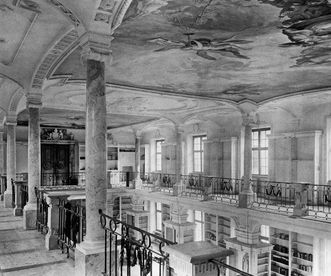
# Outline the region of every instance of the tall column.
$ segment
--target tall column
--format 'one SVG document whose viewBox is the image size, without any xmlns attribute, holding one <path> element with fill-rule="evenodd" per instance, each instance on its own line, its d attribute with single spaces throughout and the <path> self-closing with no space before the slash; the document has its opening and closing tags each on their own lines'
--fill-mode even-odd
<svg viewBox="0 0 331 276">
<path fill-rule="evenodd" d="M 1 125 L 0 130 L 0 186 L 0 200 L 3 200 L 3 196 L 5 188 L 4 182 L 2 177 L 4 173 L 4 151 L 3 134 L 3 128 Z"/>
<path fill-rule="evenodd" d="M 98 210 L 106 211 L 107 183 L 106 164 L 107 160 L 106 139 L 107 126 L 106 121 L 105 71 L 105 63 L 109 64 L 110 52 L 110 45 L 111 37 L 101 36 L 91 33 L 87 33 L 82 40 L 83 51 L 82 58 L 86 65 L 86 126 L 85 131 L 86 159 L 86 234 L 85 241 L 77 245 L 75 252 L 75 271 L 76 275 L 96 275 L 96 273 L 102 271 L 104 252 L 104 231 L 101 227 Z"/>
<path fill-rule="evenodd" d="M 4 207 L 7 208 L 11 208 L 12 206 L 12 188 L 11 179 L 15 180 L 16 176 L 16 123 L 16 116 L 11 117 L 13 118 L 7 118 L 6 124 L 7 128 L 7 188 L 4 194 Z"/>
<path fill-rule="evenodd" d="M 175 127 L 176 137 L 176 165 L 175 169 L 176 179 L 176 183 L 173 189 L 173 193 L 174 195 L 178 195 L 181 193 L 182 185 L 181 177 L 182 169 L 182 145 L 183 133 L 184 133 L 183 129 L 178 126 Z"/>
<path fill-rule="evenodd" d="M 249 114 L 244 114 L 243 117 L 244 139 L 244 174 L 242 180 L 243 182 L 242 189 L 239 196 L 239 208 L 245 208 L 249 207 L 254 199 L 254 193 L 252 187 L 252 181 L 251 183 L 252 177 L 252 129 L 251 125 L 253 120 Z"/>
<path fill-rule="evenodd" d="M 142 185 L 142 181 L 140 177 L 141 162 L 140 157 L 140 144 L 141 138 L 140 133 L 135 133 L 135 170 L 136 174 L 135 183 L 135 188 L 137 189 L 141 189 Z"/>
<path fill-rule="evenodd" d="M 3 127 L 0 127 L 0 175 L 3 175 L 4 173 L 4 146 L 3 137 L 4 131 Z"/>
<path fill-rule="evenodd" d="M 23 210 L 23 228 L 27 230 L 36 228 L 37 204 L 37 199 L 35 193 L 35 187 L 39 188 L 40 184 L 41 170 L 41 156 L 40 133 L 40 117 L 41 97 L 41 93 L 35 92 L 37 93 L 29 93 L 27 96 L 27 107 L 29 114 L 28 139 L 28 201 Z"/>
</svg>

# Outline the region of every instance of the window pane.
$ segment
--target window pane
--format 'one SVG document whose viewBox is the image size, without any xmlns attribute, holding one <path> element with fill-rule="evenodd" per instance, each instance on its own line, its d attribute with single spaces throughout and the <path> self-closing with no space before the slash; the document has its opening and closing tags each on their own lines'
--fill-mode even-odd
<svg viewBox="0 0 331 276">
<path fill-rule="evenodd" d="M 268 147 L 268 140 L 267 136 L 266 131 L 262 131 L 261 134 L 261 141 L 260 146 L 263 147 Z"/>
<path fill-rule="evenodd" d="M 194 171 L 199 172 L 201 171 L 201 165 L 200 152 L 194 152 Z"/>
<path fill-rule="evenodd" d="M 202 217 L 201 213 L 203 212 L 200 211 L 194 211 L 195 215 L 195 220 L 200 221 L 202 221 Z"/>
<path fill-rule="evenodd" d="M 258 174 L 259 172 L 259 170 L 258 165 L 259 167 L 258 160 L 258 150 L 254 150 L 252 153 L 252 173 L 254 174 Z"/>
<path fill-rule="evenodd" d="M 194 151 L 200 150 L 201 149 L 200 146 L 200 137 L 194 137 Z"/>
<path fill-rule="evenodd" d="M 156 159 L 156 168 L 157 170 L 161 170 L 161 158 L 162 158 L 161 154 L 157 154 Z"/>
<path fill-rule="evenodd" d="M 156 224 L 156 229 L 158 230 L 162 230 L 162 214 L 161 212 L 157 212 L 156 217 L 156 221 L 157 219 Z"/>
<path fill-rule="evenodd" d="M 269 129 L 256 129 L 252 131 L 252 173 L 255 174 L 267 175 L 268 173 L 268 136 L 271 132 L 271 130 Z"/>
<path fill-rule="evenodd" d="M 260 161 L 261 165 L 261 174 L 265 174 L 264 175 L 268 174 L 268 150 L 261 150 L 261 163 Z"/>
</svg>

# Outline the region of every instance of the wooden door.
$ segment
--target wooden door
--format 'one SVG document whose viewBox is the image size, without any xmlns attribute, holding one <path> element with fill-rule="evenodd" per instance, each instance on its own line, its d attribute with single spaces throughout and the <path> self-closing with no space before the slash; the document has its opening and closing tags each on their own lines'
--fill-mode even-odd
<svg viewBox="0 0 331 276">
<path fill-rule="evenodd" d="M 70 174 L 69 167 L 69 145 L 46 144 L 42 144 L 41 149 L 41 170 L 42 174 L 41 185 L 44 186 L 48 186 L 67 185 L 69 181 L 70 177 L 69 172 Z"/>
</svg>

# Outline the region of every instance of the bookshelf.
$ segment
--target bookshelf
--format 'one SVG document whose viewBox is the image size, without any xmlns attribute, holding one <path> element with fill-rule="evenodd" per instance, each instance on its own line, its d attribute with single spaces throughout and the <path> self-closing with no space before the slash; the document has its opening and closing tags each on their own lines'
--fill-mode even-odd
<svg viewBox="0 0 331 276">
<path fill-rule="evenodd" d="M 205 239 L 212 242 L 214 244 L 225 248 L 225 246 L 224 239 L 230 237 L 230 219 L 212 214 L 205 214 Z"/>
<path fill-rule="evenodd" d="M 297 276 L 313 276 L 318 274 L 313 274 L 314 270 L 313 269 L 313 237 L 306 235 L 294 232 L 290 232 L 274 228 L 273 227 L 272 231 L 273 233 L 270 238 L 271 244 L 275 245 L 274 246 L 272 251 L 271 272 L 272 276 L 282 275 Z"/>
</svg>

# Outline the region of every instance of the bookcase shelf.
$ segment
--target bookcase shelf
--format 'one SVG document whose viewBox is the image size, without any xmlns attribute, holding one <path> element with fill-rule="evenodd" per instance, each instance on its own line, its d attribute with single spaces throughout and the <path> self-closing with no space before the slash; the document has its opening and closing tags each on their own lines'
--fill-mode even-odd
<svg viewBox="0 0 331 276">
<path fill-rule="evenodd" d="M 225 247 L 224 238 L 230 237 L 230 219 L 212 214 L 205 214 L 205 239 L 210 241 L 217 245 L 222 246 L 220 247 Z"/>
<path fill-rule="evenodd" d="M 271 275 L 306 276 L 313 276 L 313 237 L 306 235 L 294 232 L 290 232 L 275 228 L 272 228 L 272 233 L 270 237 L 270 241 L 274 246 L 272 253 L 272 262 Z M 284 271 L 283 269 L 287 269 L 289 271 Z"/>
</svg>

